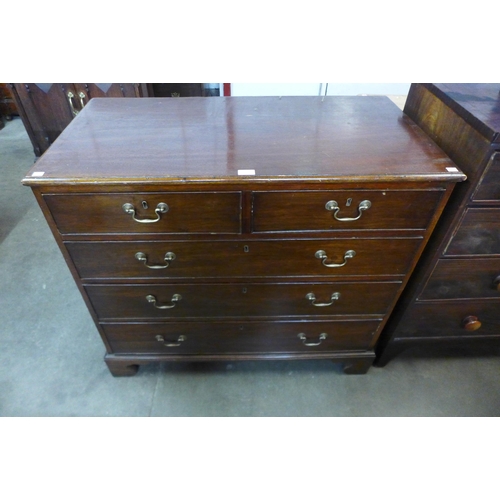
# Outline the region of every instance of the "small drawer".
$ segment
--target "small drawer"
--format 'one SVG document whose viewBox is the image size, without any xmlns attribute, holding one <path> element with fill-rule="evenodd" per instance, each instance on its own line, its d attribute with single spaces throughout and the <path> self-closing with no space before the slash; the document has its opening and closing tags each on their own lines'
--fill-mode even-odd
<svg viewBox="0 0 500 500">
<path fill-rule="evenodd" d="M 385 191 L 352 190 L 350 191 L 309 191 L 253 192 L 253 232 L 310 231 L 321 231 L 357 229 L 426 229 L 444 192 L 437 190 Z"/>
<path fill-rule="evenodd" d="M 380 324 L 379 320 L 354 320 L 348 321 L 309 322 L 199 322 L 159 323 L 100 323 L 103 329 L 114 353 L 162 353 L 166 355 L 193 354 L 271 353 L 309 353 L 347 351 L 364 351 L 368 349 Z"/>
<path fill-rule="evenodd" d="M 419 338 L 493 336 L 500 336 L 500 300 L 490 299 L 472 299 L 470 300 L 436 301 L 415 303 L 408 308 L 401 323 L 402 327 L 396 330 L 396 337 L 401 338 L 415 337 Z"/>
<path fill-rule="evenodd" d="M 226 284 L 116 285 L 89 285 L 85 288 L 97 314 L 101 320 L 142 318 L 159 319 L 214 317 L 274 317 L 342 315 L 358 315 L 369 314 L 382 316 L 390 306 L 401 284 L 400 282 L 372 282 L 374 283 L 296 284 L 246 284 L 230 285 Z"/>
<path fill-rule="evenodd" d="M 458 229 L 451 240 L 445 252 L 445 256 L 486 255 L 500 255 L 500 209 L 490 208 L 471 208 L 466 211 Z"/>
<path fill-rule="evenodd" d="M 496 151 L 491 157 L 486 168 L 483 176 L 478 185 L 476 191 L 473 196 L 473 201 L 478 202 L 495 202 L 500 203 L 500 151 Z"/>
<path fill-rule="evenodd" d="M 239 192 L 207 193 L 174 193 L 166 192 L 162 193 L 81 194 L 63 195 L 44 195 L 44 199 L 54 218 L 61 234 L 108 234 L 125 233 L 129 234 L 140 233 L 241 233 L 241 197 Z"/>
<path fill-rule="evenodd" d="M 419 296 L 419 300 L 451 299 L 458 298 L 500 298 L 500 258 L 494 258 L 482 259 L 480 258 L 472 259 L 443 259 L 439 260 L 434 270 L 423 291 Z"/>
<path fill-rule="evenodd" d="M 215 241 L 119 242 L 67 242 L 66 246 L 82 279 L 107 278 L 186 278 L 267 277 L 320 276 L 324 277 L 389 275 L 401 276 L 406 273 L 417 249 L 422 242 L 422 238 L 339 238 L 324 240 Z"/>
</svg>

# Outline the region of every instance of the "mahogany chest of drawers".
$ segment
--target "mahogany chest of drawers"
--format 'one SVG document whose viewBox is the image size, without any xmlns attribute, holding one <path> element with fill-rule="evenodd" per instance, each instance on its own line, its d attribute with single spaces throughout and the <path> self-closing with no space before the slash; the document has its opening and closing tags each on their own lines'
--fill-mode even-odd
<svg viewBox="0 0 500 500">
<path fill-rule="evenodd" d="M 467 180 L 457 186 L 406 289 L 379 342 L 377 365 L 383 366 L 400 351 L 416 347 L 427 353 L 451 354 L 478 353 L 499 353 L 500 341 L 500 84 L 413 84 L 404 110 L 449 156 L 467 176 Z"/>
<path fill-rule="evenodd" d="M 139 365 L 150 362 L 267 359 L 330 359 L 344 364 L 345 373 L 364 373 L 372 364 L 379 335 L 405 285 L 457 181 L 465 177 L 439 148 L 386 97 L 317 97 L 258 98 L 232 97 L 225 98 L 147 99 L 92 99 L 22 181 L 32 188 L 91 313 L 106 348 L 105 360 L 113 375 L 134 375 Z"/>
</svg>

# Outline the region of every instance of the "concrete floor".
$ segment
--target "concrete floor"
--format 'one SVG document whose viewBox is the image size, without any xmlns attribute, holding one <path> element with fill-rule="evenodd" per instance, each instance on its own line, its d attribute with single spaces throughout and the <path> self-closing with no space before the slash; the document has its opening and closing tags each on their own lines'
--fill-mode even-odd
<svg viewBox="0 0 500 500">
<path fill-rule="evenodd" d="M 366 375 L 349 376 L 342 373 L 340 367 L 328 361 L 299 362 L 248 362 L 201 364 L 161 364 L 141 367 L 135 378 L 112 378 L 103 361 L 104 348 L 82 299 L 29 188 L 21 186 L 20 181 L 35 159 L 31 144 L 20 119 L 16 118 L 0 130 L 0 273 L 1 281 L 0 316 L 0 416 L 332 416 L 500 416 L 500 357 L 431 359 L 400 355 L 384 368 L 371 368 Z"/>
</svg>

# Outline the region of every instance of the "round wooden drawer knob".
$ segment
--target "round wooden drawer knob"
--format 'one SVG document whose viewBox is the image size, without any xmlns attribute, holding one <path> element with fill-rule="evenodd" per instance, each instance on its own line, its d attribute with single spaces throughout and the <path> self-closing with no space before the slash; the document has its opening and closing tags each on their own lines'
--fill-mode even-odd
<svg viewBox="0 0 500 500">
<path fill-rule="evenodd" d="M 493 284 L 497 291 L 500 291 L 500 275 L 494 279 Z"/>
<path fill-rule="evenodd" d="M 470 331 L 474 331 L 479 329 L 482 325 L 482 324 L 476 316 L 466 316 L 462 321 L 462 326 L 465 330 Z"/>
</svg>

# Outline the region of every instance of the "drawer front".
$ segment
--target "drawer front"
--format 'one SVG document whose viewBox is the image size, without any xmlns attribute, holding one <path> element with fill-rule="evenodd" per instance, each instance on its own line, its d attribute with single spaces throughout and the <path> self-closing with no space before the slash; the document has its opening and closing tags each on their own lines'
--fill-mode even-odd
<svg viewBox="0 0 500 500">
<path fill-rule="evenodd" d="M 357 229 L 425 229 L 430 221 L 443 192 L 439 191 L 376 191 L 354 190 L 356 191 L 282 192 L 253 192 L 253 232 L 284 231 L 315 231 Z"/>
<path fill-rule="evenodd" d="M 406 338 L 413 337 L 425 338 L 448 337 L 500 336 L 500 300 L 490 299 L 457 300 L 446 302 L 441 301 L 414 303 L 406 312 L 396 332 L 396 337 Z M 476 318 L 478 321 L 468 320 L 469 328 L 480 326 L 475 330 L 466 330 L 464 321 L 468 318 Z"/>
<path fill-rule="evenodd" d="M 310 353 L 344 351 L 364 351 L 369 348 L 372 339 L 380 323 L 376 320 L 358 320 L 354 321 L 308 322 L 204 322 L 160 323 L 109 323 L 101 324 L 114 353 L 158 353 L 171 355 L 188 354 L 269 353 Z"/>
<path fill-rule="evenodd" d="M 66 246 L 82 278 L 180 278 L 259 277 L 327 276 L 331 277 L 344 276 L 404 275 L 407 270 L 418 247 L 422 243 L 422 238 L 366 239 L 336 239 L 334 240 L 215 241 L 121 242 L 67 242 Z M 161 266 L 161 269 L 151 269 L 145 265 Z"/>
<path fill-rule="evenodd" d="M 488 209 L 472 208 L 467 210 L 463 219 L 457 231 L 445 251 L 445 255 L 450 256 L 475 255 L 500 255 L 500 210 L 495 208 Z"/>
<path fill-rule="evenodd" d="M 209 193 L 165 193 L 82 194 L 66 195 L 44 195 L 44 199 L 54 218 L 61 234 L 138 233 L 240 233 L 241 229 L 240 215 L 241 211 L 241 197 L 239 192 Z"/>
<path fill-rule="evenodd" d="M 500 258 L 496 258 L 480 259 L 476 258 L 474 259 L 441 259 L 437 264 L 432 274 L 419 298 L 421 300 L 467 298 L 500 298 Z"/>
<path fill-rule="evenodd" d="M 238 285 L 212 284 L 134 285 L 92 285 L 86 286 L 87 293 L 98 315 L 101 320 L 117 319 L 146 318 L 158 319 L 214 317 L 238 317 L 355 315 L 367 314 L 382 315 L 387 311 L 401 284 L 400 282 L 376 282 L 372 283 L 304 284 L 244 284 Z"/>
<path fill-rule="evenodd" d="M 489 161 L 482 179 L 481 180 L 476 191 L 473 196 L 474 201 L 482 202 L 486 201 L 491 202 L 500 202 L 500 151 L 496 151 L 492 156 Z"/>
</svg>

